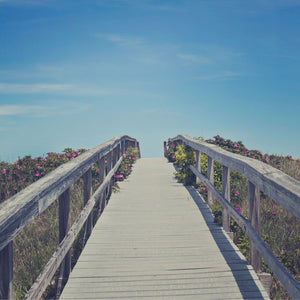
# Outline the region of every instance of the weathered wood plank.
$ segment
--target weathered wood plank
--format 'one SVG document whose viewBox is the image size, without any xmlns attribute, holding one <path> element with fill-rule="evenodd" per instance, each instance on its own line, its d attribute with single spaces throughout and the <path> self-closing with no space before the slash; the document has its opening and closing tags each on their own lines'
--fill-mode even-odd
<svg viewBox="0 0 300 300">
<path fill-rule="evenodd" d="M 245 231 L 256 248 L 260 254 L 265 260 L 268 265 L 283 285 L 294 299 L 300 299 L 300 285 L 278 260 L 277 258 L 265 243 L 260 236 L 252 226 L 250 222 L 237 212 L 235 208 L 230 205 L 230 204 L 210 182 L 203 174 L 199 173 L 195 167 L 191 166 L 189 167 L 195 175 L 199 177 L 201 181 L 205 183 L 209 189 L 213 192 L 218 201 L 222 204 L 223 208 L 227 210 L 231 217 L 233 217 L 240 227 Z"/>
<path fill-rule="evenodd" d="M 0 251 L 11 241 L 31 222 L 47 208 L 51 204 L 69 187 L 77 180 L 99 159 L 107 154 L 120 143 L 124 141 L 128 141 L 135 142 L 135 140 L 127 136 L 122 136 L 111 139 L 111 140 L 92 149 L 82 154 L 78 157 L 61 166 L 29 186 L 0 205 Z"/>
<path fill-rule="evenodd" d="M 150 297 L 157 299 L 179 297 L 183 299 L 190 297 L 194 299 L 219 299 L 224 295 L 229 294 L 231 299 L 246 299 L 251 296 L 261 299 L 268 299 L 267 294 L 262 289 L 259 281 L 252 268 L 240 254 L 238 249 L 226 236 L 223 230 L 212 222 L 212 214 L 207 224 L 199 210 L 200 208 L 207 215 L 209 210 L 204 201 L 196 205 L 195 200 L 191 195 L 188 189 L 175 181 L 174 174 L 174 167 L 163 159 L 143 159 L 137 161 L 129 180 L 120 183 L 121 192 L 113 194 L 111 199 L 100 220 L 96 225 L 88 242 L 79 259 L 61 296 L 61 300 L 74 298 L 81 299 L 137 298 Z"/>
<path fill-rule="evenodd" d="M 261 237 L 261 228 L 260 207 L 260 194 L 259 190 L 254 184 L 249 181 L 248 184 L 249 215 L 249 219 L 252 226 Z M 262 270 L 262 260 L 261 256 L 255 247 L 254 243 L 250 240 L 250 260 L 253 267 L 256 272 L 261 272 Z"/>
<path fill-rule="evenodd" d="M 70 188 L 68 188 L 59 198 L 59 242 L 62 242 L 65 237 L 70 229 Z M 66 255 L 60 266 L 60 273 L 57 279 L 56 290 L 56 295 L 60 295 L 63 288 L 69 277 L 69 275 L 71 271 L 71 251 L 69 250 L 66 254 Z"/>
<path fill-rule="evenodd" d="M 13 298 L 13 244 L 11 241 L 5 248 L 0 251 L 0 299 L 5 299 L 12 300 Z"/>
<path fill-rule="evenodd" d="M 197 170 L 201 173 L 201 153 L 200 151 L 196 151 L 196 166 Z M 196 183 L 200 183 L 201 182 L 197 176 L 196 179 Z"/>
<path fill-rule="evenodd" d="M 83 178 L 84 182 L 84 207 L 92 195 L 92 170 L 91 168 L 84 174 Z M 93 223 L 93 214 L 91 213 L 88 218 L 88 219 L 85 224 L 85 227 L 83 237 L 83 244 L 85 244 L 90 236 L 92 231 Z"/>
<path fill-rule="evenodd" d="M 111 171 L 107 175 L 103 182 L 92 196 L 88 201 L 78 217 L 69 231 L 47 264 L 44 269 L 35 282 L 23 300 L 31 300 L 40 299 L 44 291 L 50 282 L 56 271 L 71 247 L 76 237 L 85 223 L 94 207 L 95 204 L 99 199 L 101 195 L 106 188 L 110 181 L 112 177 L 119 167 L 124 157 L 121 157 L 117 163 Z"/>
<path fill-rule="evenodd" d="M 230 202 L 230 170 L 228 167 L 224 166 L 223 165 L 222 176 L 222 194 L 225 199 L 229 202 Z M 230 216 L 226 210 L 227 209 L 223 209 L 222 212 L 222 217 L 223 227 L 226 232 L 230 232 Z"/>
<path fill-rule="evenodd" d="M 214 163 L 213 159 L 209 156 L 206 158 L 208 159 L 207 172 L 207 177 L 211 184 L 214 184 Z M 213 197 L 213 193 L 209 188 L 208 193 L 208 203 L 211 208 L 214 204 Z"/>
<path fill-rule="evenodd" d="M 193 148 L 206 154 L 223 165 L 244 175 L 250 181 L 262 191 L 272 198 L 276 202 L 298 218 L 300 218 L 300 186 L 299 181 L 283 173 L 283 172 L 257 160 L 246 157 L 226 151 L 217 146 L 203 142 L 197 141 L 186 135 L 179 135 L 170 141 L 174 141 L 181 140 Z"/>
</svg>

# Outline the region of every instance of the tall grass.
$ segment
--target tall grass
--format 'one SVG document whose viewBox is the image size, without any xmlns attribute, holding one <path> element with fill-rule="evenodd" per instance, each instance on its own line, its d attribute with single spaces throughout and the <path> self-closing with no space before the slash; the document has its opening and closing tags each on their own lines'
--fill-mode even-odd
<svg viewBox="0 0 300 300">
<path fill-rule="evenodd" d="M 59 242 L 58 206 L 58 199 L 37 218 L 22 231 L 13 241 L 14 255 L 14 299 L 22 299 L 26 294 L 53 254 L 58 246 Z M 13 164 L 9 164 L 5 162 L 0 162 L 0 203 L 17 193 L 19 191 L 48 173 L 60 165 L 79 155 L 85 151 L 84 149 L 76 151 L 70 148 L 66 148 L 63 154 L 49 153 L 47 158 L 38 157 L 34 158 L 27 156 Z M 70 211 L 71 227 L 83 208 L 83 179 L 80 179 L 70 187 L 71 196 Z M 120 190 L 116 181 L 121 181 L 130 175 L 134 161 L 138 158 L 138 152 L 133 148 L 129 148 L 128 156 L 125 152 L 123 161 L 118 171 L 112 179 L 113 189 L 115 191 Z M 83 248 L 82 230 L 74 242 L 71 250 L 72 258 L 72 266 L 74 266 Z M 99 169 L 96 163 L 92 168 L 92 172 L 93 180 L 92 189 L 94 192 L 99 185 Z M 46 299 L 55 299 L 55 276 L 47 289 L 43 297 Z M 92 215 L 96 216 L 97 207 L 95 207 Z"/>
</svg>

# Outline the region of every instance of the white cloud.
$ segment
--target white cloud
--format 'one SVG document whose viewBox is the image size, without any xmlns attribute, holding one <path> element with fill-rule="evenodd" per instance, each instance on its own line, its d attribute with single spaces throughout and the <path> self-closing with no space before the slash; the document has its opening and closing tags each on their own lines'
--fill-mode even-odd
<svg viewBox="0 0 300 300">
<path fill-rule="evenodd" d="M 122 46 L 126 46 L 131 47 L 136 46 L 143 45 L 146 43 L 141 38 L 135 37 L 126 36 L 115 34 L 107 34 L 97 33 L 92 35 L 95 36 L 95 37 L 104 39 L 108 41 L 116 44 Z"/>
<path fill-rule="evenodd" d="M 212 60 L 208 57 L 199 55 L 189 54 L 184 54 L 180 53 L 176 56 L 183 60 L 190 63 L 203 64 L 208 64 L 212 63 Z"/>
<path fill-rule="evenodd" d="M 195 79 L 204 80 L 228 80 L 235 79 L 241 76 L 243 74 L 241 73 L 229 71 L 225 71 L 223 72 L 215 73 L 215 74 L 199 76 L 195 77 Z"/>
<path fill-rule="evenodd" d="M 73 86 L 66 84 L 22 84 L 0 83 L 0 93 L 9 94 L 29 94 L 36 93 L 53 92 L 69 90 Z"/>
<path fill-rule="evenodd" d="M 121 95 L 128 92 L 128 91 L 115 88 L 101 88 L 90 86 L 82 85 L 84 86 L 79 86 L 71 84 L 44 84 L 40 83 L 34 84 L 30 84 L 0 83 L 0 94 L 52 94 L 52 93 L 64 95 L 77 95 L 75 96 L 81 95 L 88 96 Z"/>
<path fill-rule="evenodd" d="M 32 114 L 36 115 L 39 114 L 43 114 L 51 108 L 47 107 L 41 106 L 13 105 L 1 105 L 0 108 L 0 116 L 10 116 L 17 115 Z"/>
</svg>

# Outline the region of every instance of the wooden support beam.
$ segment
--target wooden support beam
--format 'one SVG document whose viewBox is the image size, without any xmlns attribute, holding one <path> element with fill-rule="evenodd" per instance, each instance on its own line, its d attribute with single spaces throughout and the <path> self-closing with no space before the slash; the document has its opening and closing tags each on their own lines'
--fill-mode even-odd
<svg viewBox="0 0 300 300">
<path fill-rule="evenodd" d="M 167 157 L 167 143 L 168 142 L 164 141 L 164 157 Z"/>
<path fill-rule="evenodd" d="M 103 157 L 101 158 L 100 158 L 98 162 L 99 168 L 99 185 L 101 186 L 102 182 L 103 183 L 105 176 L 105 158 Z M 100 196 L 98 206 L 97 214 L 97 218 L 99 218 L 103 211 L 105 207 L 106 190 L 105 192 L 105 189 L 102 194 Z"/>
<path fill-rule="evenodd" d="M 201 152 L 196 150 L 196 168 L 201 174 Z M 201 181 L 196 175 L 196 183 L 200 183 Z"/>
<path fill-rule="evenodd" d="M 230 202 L 230 169 L 228 168 L 229 167 L 223 166 L 222 175 L 222 194 L 225 199 L 229 202 Z M 223 208 L 222 209 L 222 217 L 223 227 L 225 231 L 225 232 L 229 233 L 230 231 L 230 215 L 229 215 L 227 210 Z"/>
<path fill-rule="evenodd" d="M 59 242 L 62 242 L 68 232 L 69 232 L 70 228 L 70 188 L 69 188 L 64 192 L 63 192 L 59 198 Z M 69 250 L 66 255 L 60 266 L 60 272 L 59 276 L 57 280 L 56 291 L 56 297 L 58 298 L 62 291 L 64 286 L 66 283 L 69 277 L 71 270 L 71 250 Z"/>
<path fill-rule="evenodd" d="M 112 167 L 112 151 L 110 151 L 107 156 L 107 161 L 106 172 L 106 176 L 109 173 Z M 106 196 L 106 203 L 108 203 L 108 200 L 111 194 L 112 190 L 112 182 L 113 178 L 110 183 L 107 187 Z"/>
<path fill-rule="evenodd" d="M 0 251 L 0 299 L 4 299 L 13 300 L 13 242 L 10 242 L 5 248 Z"/>
<path fill-rule="evenodd" d="M 92 195 L 92 170 L 91 168 L 84 174 L 83 178 L 84 184 L 84 207 Z M 93 226 L 93 211 L 92 211 L 87 220 L 85 224 L 84 232 L 83 237 L 83 245 L 85 245 L 87 241 L 91 234 Z"/>
<path fill-rule="evenodd" d="M 252 226 L 261 237 L 261 228 L 260 207 L 260 192 L 259 190 L 252 182 L 248 181 L 248 187 L 249 209 L 249 219 Z M 250 260 L 252 265 L 254 269 L 257 273 L 262 271 L 262 258 L 261 256 L 255 247 L 252 241 L 250 239 Z"/>
<path fill-rule="evenodd" d="M 213 184 L 214 184 L 214 163 L 213 159 L 209 156 L 207 156 L 208 159 L 207 174 L 208 172 L 207 176 L 208 180 Z M 211 208 L 214 204 L 213 197 L 213 193 L 209 188 L 208 191 L 208 204 Z"/>
</svg>

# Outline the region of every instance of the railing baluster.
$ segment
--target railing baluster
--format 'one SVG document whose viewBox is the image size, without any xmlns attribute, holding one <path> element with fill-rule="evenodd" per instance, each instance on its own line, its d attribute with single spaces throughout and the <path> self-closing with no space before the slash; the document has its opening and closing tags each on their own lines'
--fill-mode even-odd
<svg viewBox="0 0 300 300">
<path fill-rule="evenodd" d="M 70 228 L 70 188 L 68 188 L 59 198 L 59 242 L 60 242 L 64 239 Z M 71 250 L 69 250 L 60 266 L 60 274 L 57 281 L 56 295 L 57 299 L 61 293 L 63 288 L 69 277 L 69 275 L 71 271 Z"/>
<path fill-rule="evenodd" d="M 201 174 L 201 152 L 197 150 L 196 151 L 196 168 Z M 196 183 L 200 183 L 201 181 L 197 176 L 196 179 Z"/>
<path fill-rule="evenodd" d="M 248 186 L 249 208 L 249 221 L 250 219 L 251 224 L 258 234 L 261 236 L 261 228 L 260 207 L 260 194 L 259 190 L 254 184 L 249 181 L 248 182 Z M 261 256 L 250 240 L 250 260 L 253 267 L 256 272 L 261 272 L 262 270 L 262 260 Z"/>
<path fill-rule="evenodd" d="M 0 299 L 5 299 L 12 300 L 13 298 L 13 242 L 11 242 L 1 251 L 0 252 Z"/>
<path fill-rule="evenodd" d="M 84 185 L 84 205 L 86 205 L 92 194 L 92 170 L 90 167 L 89 170 L 85 173 L 83 177 Z M 85 224 L 85 226 L 83 238 L 83 245 L 84 243 L 84 246 L 88 239 L 91 234 L 93 226 L 93 211 L 89 216 Z"/>
<path fill-rule="evenodd" d="M 213 159 L 209 156 L 207 156 L 208 159 L 207 174 L 208 172 L 207 176 L 209 180 L 213 185 L 214 183 L 214 163 Z M 214 204 L 213 197 L 213 193 L 209 188 L 208 191 L 208 204 L 211 208 Z"/>
<path fill-rule="evenodd" d="M 167 157 L 167 143 L 168 142 L 164 141 L 164 157 Z"/>
<path fill-rule="evenodd" d="M 230 170 L 228 167 L 224 166 L 223 165 L 222 176 L 222 193 L 225 199 L 229 201 L 230 203 Z M 227 210 L 223 208 L 222 211 L 222 217 L 223 227 L 225 231 L 225 232 L 230 233 L 230 215 L 228 214 Z M 232 239 L 234 237 L 230 234 L 229 234 L 231 237 Z"/>
<path fill-rule="evenodd" d="M 112 151 L 110 151 L 107 156 L 107 160 L 106 175 L 108 174 L 112 167 Z M 106 195 L 106 203 L 107 203 L 112 191 L 112 180 L 114 179 L 112 179 L 110 184 L 108 185 Z"/>
<path fill-rule="evenodd" d="M 100 186 L 103 182 L 105 177 L 105 158 L 103 157 L 101 158 L 100 158 L 98 162 L 99 166 L 99 184 Z M 98 207 L 97 218 L 99 218 L 103 211 L 105 207 L 105 201 L 106 191 L 104 191 L 101 195 L 99 201 Z"/>
</svg>

